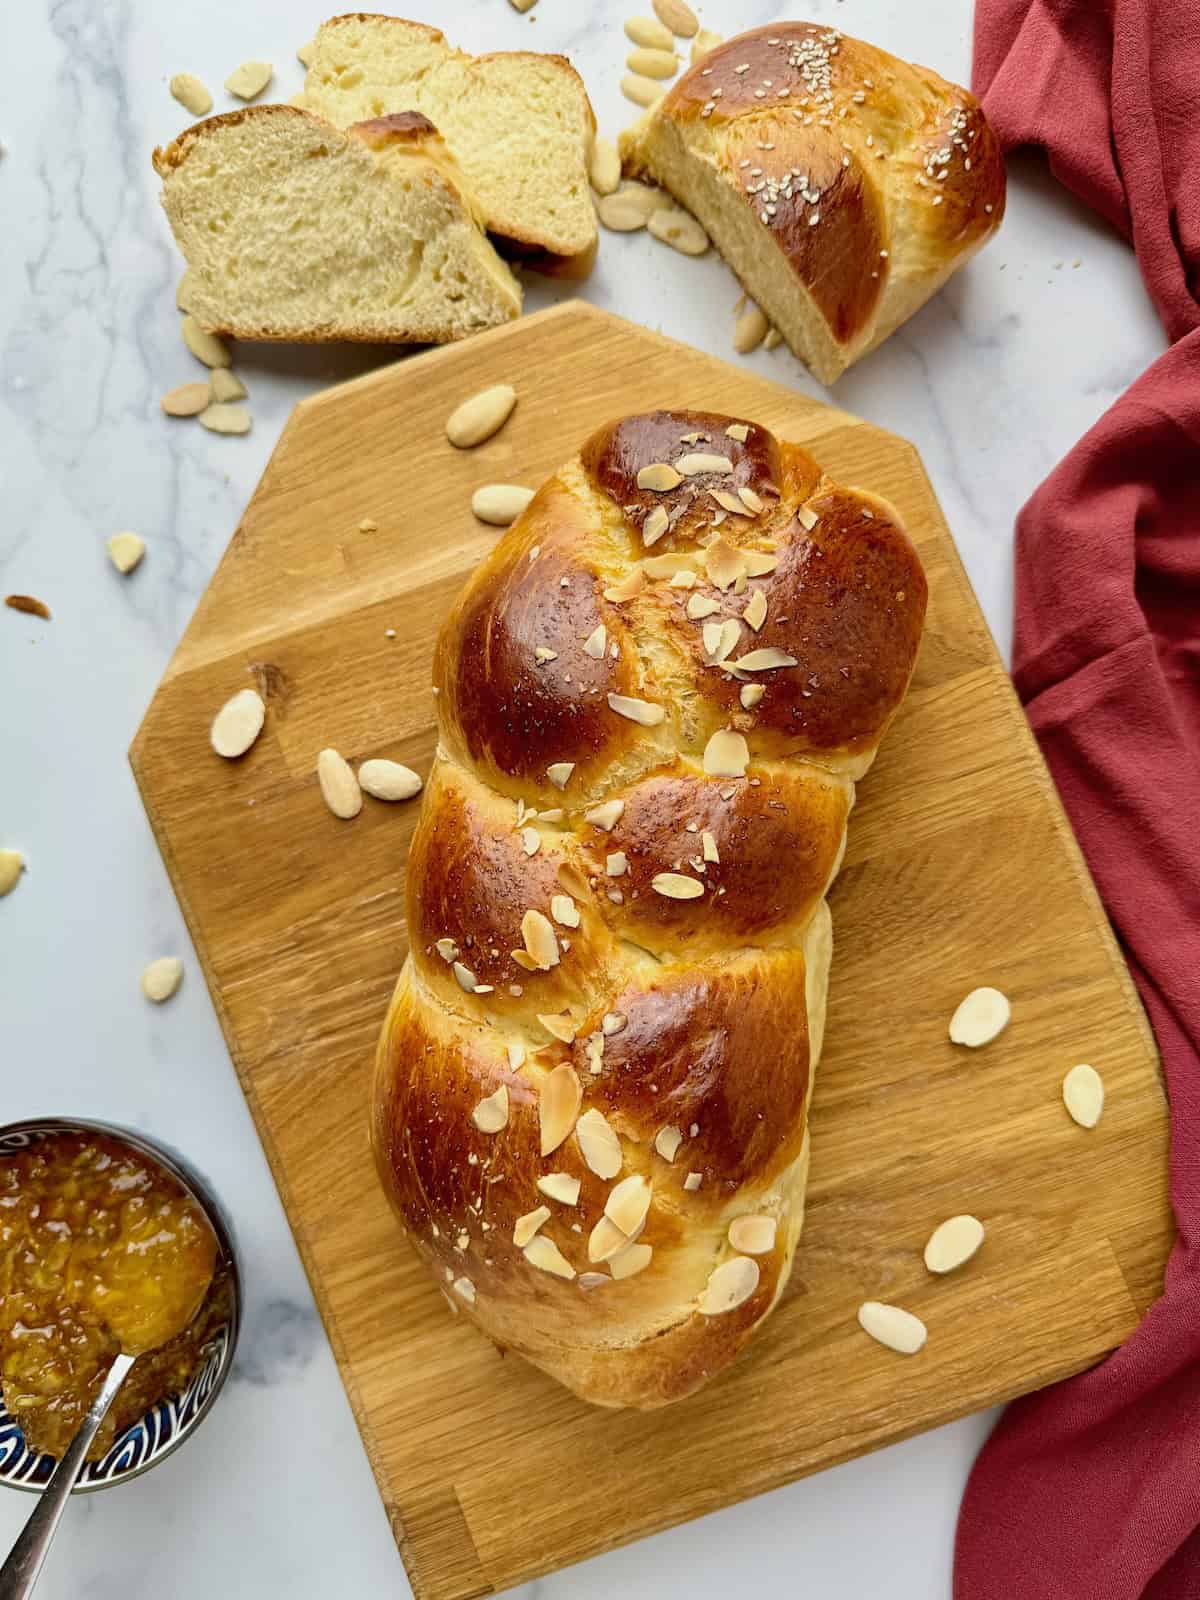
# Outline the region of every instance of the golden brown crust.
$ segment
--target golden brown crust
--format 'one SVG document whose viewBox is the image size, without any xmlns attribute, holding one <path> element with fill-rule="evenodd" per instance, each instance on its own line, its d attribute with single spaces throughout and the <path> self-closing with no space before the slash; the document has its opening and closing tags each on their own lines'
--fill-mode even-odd
<svg viewBox="0 0 1200 1600">
<path fill-rule="evenodd" d="M 807 454 L 749 421 L 683 410 L 622 419 L 599 430 L 541 490 L 474 577 L 442 630 L 435 667 L 442 741 L 408 860 L 409 955 L 380 1041 L 372 1133 L 382 1181 L 414 1243 L 456 1308 L 595 1404 L 653 1407 L 690 1393 L 735 1357 L 782 1292 L 803 1219 L 808 1101 L 821 1042 L 830 942 L 825 894 L 840 862 L 856 776 L 869 761 L 912 671 L 925 603 L 925 577 L 897 518 L 884 501 L 834 485 Z M 616 1241 L 647 1257 L 594 1255 L 617 1184 L 633 1177 L 651 1186 L 644 1222 Z M 702 620 L 687 613 L 687 598 L 703 597 L 741 628 L 740 646 L 727 661 L 705 659 Z M 658 495 L 636 484 L 641 468 L 699 452 L 726 456 Z M 728 1225 L 746 1212 L 775 1220 L 775 1244 L 738 1267 Z M 706 744 L 721 727 L 742 733 L 750 760 L 741 774 L 705 770 Z M 745 1297 L 724 1311 L 705 1298 L 715 1267 L 746 1273 Z M 763 673 L 736 667 L 738 655 L 785 644 L 802 654 Z M 669 510 L 673 528 L 648 554 L 642 542 L 648 495 Z M 753 517 L 719 512 L 711 487 L 746 488 L 760 503 Z M 536 1236 L 551 1272 L 526 1255 L 513 1229 L 544 1205 Z M 608 704 L 613 692 L 662 710 L 647 726 Z M 542 1154 L 557 1098 L 573 1084 L 578 1096 Z M 757 575 L 738 587 L 727 566 L 754 556 Z M 761 701 L 742 703 L 743 688 L 766 679 Z M 672 589 L 674 566 L 694 581 Z"/>
<path fill-rule="evenodd" d="M 752 30 L 718 46 L 681 77 L 638 128 L 622 138 L 626 171 L 670 183 L 666 133 L 699 156 L 745 204 L 747 228 L 777 247 L 825 322 L 835 350 L 827 381 L 900 323 L 999 226 L 1004 210 L 1005 174 L 1000 148 L 976 100 L 967 90 L 827 26 L 789 21 Z"/>
</svg>

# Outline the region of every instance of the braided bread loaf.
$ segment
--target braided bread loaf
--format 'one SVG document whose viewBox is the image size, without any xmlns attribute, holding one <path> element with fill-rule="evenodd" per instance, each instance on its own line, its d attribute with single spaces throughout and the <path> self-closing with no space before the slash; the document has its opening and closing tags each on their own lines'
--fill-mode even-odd
<svg viewBox="0 0 1200 1600">
<path fill-rule="evenodd" d="M 381 1178 L 420 1255 L 478 1327 L 597 1404 L 655 1407 L 688 1394 L 730 1362 L 783 1292 L 802 1223 L 808 1159 L 807 1110 L 823 1029 L 831 934 L 825 895 L 840 863 L 854 791 L 909 683 L 925 613 L 926 578 L 893 508 L 876 497 L 832 483 L 808 454 L 756 425 L 709 413 L 660 411 L 607 425 L 547 483 L 472 578 L 441 632 L 435 663 L 441 742 L 408 862 L 410 948 L 378 1047 L 372 1134 Z"/>
</svg>

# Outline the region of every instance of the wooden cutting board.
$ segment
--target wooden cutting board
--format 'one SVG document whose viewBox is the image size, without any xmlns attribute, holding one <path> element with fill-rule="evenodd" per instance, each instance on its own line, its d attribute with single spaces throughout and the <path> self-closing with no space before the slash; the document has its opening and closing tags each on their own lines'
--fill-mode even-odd
<svg viewBox="0 0 1200 1600">
<path fill-rule="evenodd" d="M 132 763 L 320 1307 L 416 1596 L 452 1600 L 490 1593 L 1062 1377 L 1091 1364 L 1128 1334 L 1159 1289 L 1171 1234 L 1166 1192 L 1167 1116 L 1152 1037 L 1088 876 L 913 447 L 853 417 L 584 305 L 572 303 L 333 389 L 298 406 L 158 691 L 132 749 Z M 387 755 L 426 772 L 435 746 L 429 664 L 436 628 L 465 577 L 496 538 L 469 514 L 470 491 L 488 480 L 539 484 L 604 418 L 664 404 L 744 414 L 807 446 L 838 479 L 888 495 L 901 510 L 929 574 L 932 604 L 915 680 L 853 813 L 845 865 L 831 897 L 835 936 L 826 1049 L 814 1093 L 809 1214 L 787 1298 L 733 1370 L 666 1413 L 594 1411 L 451 1315 L 395 1224 L 375 1180 L 367 1140 L 367 1083 L 375 1041 L 405 949 L 403 870 L 416 807 L 367 803 L 354 822 L 335 821 L 322 804 L 313 769 L 318 749 L 331 743 L 353 760 Z M 514 382 L 522 398 L 506 429 L 474 453 L 451 450 L 442 424 L 459 399 L 498 380 Z M 234 690 L 257 682 L 270 704 L 264 735 L 242 763 L 224 763 L 207 746 L 211 715 Z M 963 993 L 989 982 L 1012 997 L 1012 1026 L 981 1053 L 950 1045 L 946 1022 Z M 965 1209 L 986 1221 L 987 1243 L 967 1269 L 941 1281 L 924 1272 L 921 1247 L 936 1222 Z M 854 1320 L 862 1299 L 899 1301 L 928 1322 L 926 1351 L 907 1360 L 869 1341 Z M 1100 1069 L 1109 1094 L 1102 1123 L 1089 1134 L 1067 1119 L 1059 1094 L 1064 1071 L 1083 1059 Z"/>
</svg>

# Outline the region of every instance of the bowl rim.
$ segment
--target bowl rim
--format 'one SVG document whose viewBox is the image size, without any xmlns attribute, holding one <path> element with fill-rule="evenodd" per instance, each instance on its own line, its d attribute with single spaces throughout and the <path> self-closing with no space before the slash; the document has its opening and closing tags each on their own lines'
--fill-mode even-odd
<svg viewBox="0 0 1200 1600">
<path fill-rule="evenodd" d="M 179 1152 L 154 1137 L 120 1124 L 86 1117 L 34 1116 L 0 1124 L 0 1144 L 11 1135 L 93 1132 L 120 1140 L 170 1173 L 202 1209 L 217 1238 L 219 1256 L 230 1269 L 231 1305 L 224 1353 L 206 1398 L 187 1426 L 142 1462 L 117 1476 L 90 1483 L 75 1483 L 71 1495 L 95 1493 L 125 1484 L 153 1469 L 187 1442 L 209 1414 L 232 1369 L 242 1322 L 242 1285 L 241 1268 L 231 1222 L 212 1186 Z M 0 1487 L 41 1495 L 46 1485 L 10 1480 L 0 1475 Z M 6 1154 L 0 1148 L 0 1161 Z"/>
</svg>

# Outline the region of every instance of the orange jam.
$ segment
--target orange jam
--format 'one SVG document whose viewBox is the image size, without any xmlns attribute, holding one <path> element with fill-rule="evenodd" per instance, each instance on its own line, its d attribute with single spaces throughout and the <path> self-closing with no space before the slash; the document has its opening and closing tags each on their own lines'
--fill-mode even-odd
<svg viewBox="0 0 1200 1600">
<path fill-rule="evenodd" d="M 7 1409 L 19 1423 L 30 1448 L 60 1455 L 79 1425 L 115 1356 L 122 1351 L 138 1355 L 88 1454 L 101 1457 L 119 1433 L 157 1402 L 185 1387 L 206 1339 L 228 1313 L 228 1283 L 216 1271 L 217 1241 L 204 1212 L 174 1177 L 147 1157 L 107 1134 L 51 1134 L 16 1152 L 0 1156 L 0 1384 Z"/>
</svg>

